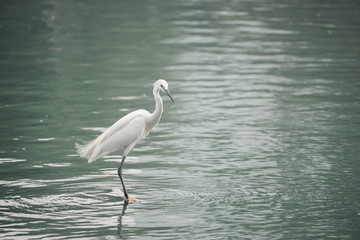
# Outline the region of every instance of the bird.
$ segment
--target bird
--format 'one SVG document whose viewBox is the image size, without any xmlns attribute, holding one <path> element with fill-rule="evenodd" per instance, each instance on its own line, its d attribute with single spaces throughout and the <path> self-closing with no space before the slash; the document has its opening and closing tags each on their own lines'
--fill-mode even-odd
<svg viewBox="0 0 360 240">
<path fill-rule="evenodd" d="M 81 158 L 87 158 L 89 163 L 91 163 L 111 153 L 119 150 L 123 150 L 123 154 L 121 162 L 118 168 L 118 173 L 122 186 L 125 199 L 126 202 L 135 201 L 137 200 L 133 197 L 129 197 L 123 178 L 122 170 L 125 160 L 129 153 L 139 141 L 145 138 L 154 127 L 159 123 L 163 110 L 163 102 L 160 95 L 160 91 L 164 92 L 171 100 L 175 105 L 175 102 L 170 92 L 167 81 L 163 79 L 158 79 L 153 85 L 153 93 L 155 100 L 155 110 L 151 113 L 146 110 L 142 109 L 131 112 L 121 118 L 96 138 L 88 143 L 83 145 L 76 143 L 76 151 Z"/>
</svg>

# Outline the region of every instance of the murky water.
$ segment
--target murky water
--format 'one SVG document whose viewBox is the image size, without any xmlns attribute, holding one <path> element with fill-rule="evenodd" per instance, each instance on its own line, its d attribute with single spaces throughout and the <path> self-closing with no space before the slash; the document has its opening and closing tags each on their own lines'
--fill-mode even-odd
<svg viewBox="0 0 360 240">
<path fill-rule="evenodd" d="M 360 6 L 358 1 L 189 1 L 2 1 L 0 5 L 0 197 L 0 239 L 281 239 L 358 239 L 360 235 L 360 146 L 360 60 Z M 75 155 L 75 143 L 92 139 L 126 113 L 141 108 L 153 111 L 152 83 L 159 78 L 167 79 L 177 104 L 164 97 L 165 111 L 159 124 L 145 140 L 138 144 L 130 154 L 124 166 L 124 177 L 130 194 L 140 201 L 127 205 L 123 203 L 121 185 L 116 174 L 122 152 L 117 153 L 91 164 Z"/>
</svg>

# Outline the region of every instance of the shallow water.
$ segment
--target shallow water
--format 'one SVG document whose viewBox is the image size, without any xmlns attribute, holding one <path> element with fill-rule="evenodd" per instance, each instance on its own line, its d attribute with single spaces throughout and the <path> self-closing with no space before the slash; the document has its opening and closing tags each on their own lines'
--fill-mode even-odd
<svg viewBox="0 0 360 240">
<path fill-rule="evenodd" d="M 315 2 L 311 1 L 148 1 L 2 1 L 0 5 L 0 129 L 2 134 L 0 145 L 0 239 L 298 239 L 356 239 L 360 237 L 360 147 L 360 96 L 359 92 L 360 14 L 358 1 Z M 121 151 L 91 164 L 75 155 L 75 142 L 89 141 L 126 113 L 141 108 L 153 111 L 152 83 L 159 78 L 167 79 L 176 105 L 163 95 L 165 111 L 159 124 L 148 137 L 134 148 L 124 164 L 124 177 L 130 194 L 138 199 L 137 203 L 124 204 L 117 170 L 121 157 Z"/>
</svg>

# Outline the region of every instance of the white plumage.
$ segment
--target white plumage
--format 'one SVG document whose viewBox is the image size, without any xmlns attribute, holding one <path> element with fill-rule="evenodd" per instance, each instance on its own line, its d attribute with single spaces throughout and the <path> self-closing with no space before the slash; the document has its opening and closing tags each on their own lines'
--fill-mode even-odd
<svg viewBox="0 0 360 240">
<path fill-rule="evenodd" d="M 122 166 L 127 155 L 136 144 L 138 142 L 146 137 L 151 130 L 160 120 L 163 110 L 163 104 L 160 95 L 160 90 L 166 93 L 170 98 L 174 103 L 174 101 L 170 94 L 167 83 L 164 79 L 159 79 L 154 84 L 153 92 L 156 104 L 155 112 L 151 113 L 143 109 L 134 111 L 126 115 L 116 122 L 95 139 L 87 144 L 83 145 L 76 144 L 77 153 L 83 158 L 87 158 L 89 163 L 96 161 L 98 159 L 118 150 L 123 149 L 123 158 L 118 171 L 119 176 L 122 183 L 126 200 L 129 201 L 128 195 L 122 177 Z"/>
<path fill-rule="evenodd" d="M 83 146 L 77 144 L 77 151 L 81 158 L 87 158 L 89 163 L 96 161 L 98 159 L 122 148 L 124 149 L 124 155 L 127 155 L 132 148 L 136 143 L 144 138 L 149 132 L 145 132 L 146 126 L 146 119 L 152 115 L 148 111 L 144 110 L 137 110 L 126 115 L 120 119 L 95 139 L 87 144 Z"/>
</svg>

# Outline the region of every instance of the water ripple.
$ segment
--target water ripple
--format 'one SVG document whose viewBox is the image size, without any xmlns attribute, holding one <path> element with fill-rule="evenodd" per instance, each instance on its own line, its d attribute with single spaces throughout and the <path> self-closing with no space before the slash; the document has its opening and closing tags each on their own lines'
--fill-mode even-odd
<svg viewBox="0 0 360 240">
<path fill-rule="evenodd" d="M 141 4 L 131 1 L 90 1 L 31 1 L 31 8 L 22 1 L 13 1 L 0 7 L 1 33 L 0 129 L 2 133 L 0 148 L 0 205 L 1 239 L 180 239 L 351 239 L 358 236 L 359 200 L 359 68 L 358 63 L 359 41 L 358 6 L 352 1 L 334 1 L 331 5 L 317 1 L 247 1 L 185 0 L 176 1 L 145 1 Z M 74 145 L 78 139 L 89 140 L 127 112 L 142 108 L 152 110 L 154 106 L 151 90 L 154 79 L 166 78 L 176 101 L 174 106 L 164 94 L 164 113 L 158 126 L 133 149 L 124 166 L 124 177 L 129 193 L 138 199 L 137 203 L 125 204 L 117 171 L 122 151 L 90 164 L 76 156 Z"/>
</svg>

